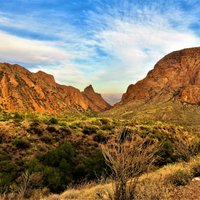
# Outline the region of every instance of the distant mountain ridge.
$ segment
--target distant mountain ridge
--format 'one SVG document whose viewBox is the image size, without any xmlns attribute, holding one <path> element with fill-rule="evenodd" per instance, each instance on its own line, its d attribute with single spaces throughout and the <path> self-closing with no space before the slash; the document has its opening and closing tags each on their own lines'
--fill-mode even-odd
<svg viewBox="0 0 200 200">
<path fill-rule="evenodd" d="M 108 103 L 104 101 L 100 94 L 97 94 L 93 89 L 88 95 L 88 91 L 81 92 L 77 89 L 71 86 L 67 86 L 56 83 L 54 77 L 44 72 L 40 71 L 36 73 L 32 73 L 23 67 L 16 64 L 12 65 L 7 63 L 0 63 L 0 109 L 4 111 L 32 111 L 41 112 L 58 113 L 63 112 L 71 107 L 76 107 L 85 110 L 92 110 L 97 112 L 106 110 L 111 107 Z"/>
<path fill-rule="evenodd" d="M 110 105 L 113 105 L 119 102 L 120 102 L 122 95 L 122 93 L 103 93 L 102 96 Z"/>
</svg>

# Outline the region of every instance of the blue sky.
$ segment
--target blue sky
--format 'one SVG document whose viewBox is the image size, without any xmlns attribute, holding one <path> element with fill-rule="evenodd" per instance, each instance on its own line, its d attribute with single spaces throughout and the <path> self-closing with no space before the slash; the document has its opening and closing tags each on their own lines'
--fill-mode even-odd
<svg viewBox="0 0 200 200">
<path fill-rule="evenodd" d="M 137 81 L 145 77 L 147 73 L 161 57 L 170 52 L 176 50 L 189 47 L 200 46 L 200 8 L 198 0 L 99 0 L 9 0 L 11 1 L 0 0 L 0 61 L 20 64 L 34 72 L 41 70 L 54 75 L 57 82 L 63 84 L 75 86 L 81 90 L 88 85 L 92 84 L 96 91 L 103 93 L 114 93 L 125 92 L 128 85 Z"/>
</svg>

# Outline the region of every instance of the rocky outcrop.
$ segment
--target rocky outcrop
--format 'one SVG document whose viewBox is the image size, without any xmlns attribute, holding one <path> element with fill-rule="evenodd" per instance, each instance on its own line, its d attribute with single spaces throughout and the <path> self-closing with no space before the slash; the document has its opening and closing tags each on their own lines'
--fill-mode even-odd
<svg viewBox="0 0 200 200">
<path fill-rule="evenodd" d="M 92 85 L 90 85 L 84 89 L 83 94 L 89 101 L 90 102 L 90 106 L 94 109 L 96 109 L 102 111 L 107 110 L 111 108 L 111 104 L 110 106 L 102 97 L 101 94 L 96 93 L 93 88 Z"/>
<path fill-rule="evenodd" d="M 94 92 L 97 96 L 93 95 L 93 96 L 86 92 L 86 94 L 82 93 L 77 89 L 73 87 L 61 85 L 55 82 L 54 77 L 44 72 L 40 71 L 36 73 L 32 73 L 26 69 L 18 65 L 13 65 L 6 63 L 0 63 L 0 109 L 6 111 L 32 111 L 41 112 L 58 113 L 63 112 L 69 108 L 74 107 L 86 110 L 90 109 L 94 111 L 101 111 L 108 108 L 103 100 L 99 101 L 97 97 L 98 95 Z M 96 103 L 96 99 L 98 102 Z"/>
<path fill-rule="evenodd" d="M 199 104 L 200 100 L 200 48 L 191 48 L 173 52 L 167 55 L 163 58 L 155 65 L 154 69 L 150 71 L 144 79 L 140 81 L 135 84 L 128 87 L 127 92 L 123 96 L 120 104 L 125 104 L 129 102 L 136 101 L 141 101 L 146 102 L 153 101 L 157 102 L 173 100 L 177 100 L 181 102 L 192 104 Z"/>
</svg>

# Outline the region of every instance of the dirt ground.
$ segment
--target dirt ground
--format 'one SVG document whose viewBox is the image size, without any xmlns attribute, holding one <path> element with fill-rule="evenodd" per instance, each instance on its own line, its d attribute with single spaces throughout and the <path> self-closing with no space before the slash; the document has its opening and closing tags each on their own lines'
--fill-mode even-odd
<svg viewBox="0 0 200 200">
<path fill-rule="evenodd" d="M 198 178 L 196 178 L 192 180 L 189 184 L 185 186 L 181 186 L 176 189 L 173 193 L 172 198 L 172 200 L 200 200 L 200 177 Z"/>
</svg>

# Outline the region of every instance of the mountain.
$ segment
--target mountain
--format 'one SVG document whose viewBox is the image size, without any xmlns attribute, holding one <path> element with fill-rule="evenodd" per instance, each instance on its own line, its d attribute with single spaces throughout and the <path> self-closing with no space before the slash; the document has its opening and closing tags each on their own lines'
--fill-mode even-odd
<svg viewBox="0 0 200 200">
<path fill-rule="evenodd" d="M 113 104 L 120 102 L 122 95 L 121 93 L 104 93 L 103 95 L 102 93 L 102 97 L 111 105 L 115 105 Z"/>
<path fill-rule="evenodd" d="M 109 105 L 102 99 L 100 95 L 95 93 L 88 98 L 87 92 L 81 92 L 77 89 L 71 86 L 67 86 L 56 83 L 53 76 L 41 71 L 36 73 L 32 73 L 23 67 L 16 64 L 12 65 L 7 63 L 0 63 L 0 109 L 6 111 L 33 111 L 40 112 L 59 113 L 76 106 L 77 109 L 98 111 L 102 111 L 109 108 Z"/>
<path fill-rule="evenodd" d="M 96 109 L 100 111 L 107 110 L 111 108 L 111 104 L 110 106 L 102 97 L 101 94 L 95 93 L 94 89 L 93 89 L 92 85 L 89 85 L 89 86 L 85 88 L 83 92 L 82 92 L 87 99 L 89 100 L 90 104 L 89 104 L 91 108 Z"/>
<path fill-rule="evenodd" d="M 127 92 L 123 96 L 120 104 L 125 104 L 128 102 L 138 100 L 151 101 L 156 99 L 156 101 L 178 100 L 182 102 L 194 104 L 198 104 L 200 101 L 200 48 L 191 48 L 189 49 L 185 49 L 178 51 L 173 52 L 169 54 L 163 58 L 155 65 L 154 69 L 150 71 L 144 79 L 138 82 L 134 85 L 130 85 L 127 90 Z"/>
<path fill-rule="evenodd" d="M 106 113 L 111 115 L 127 117 L 135 119 L 139 118 L 145 120 L 154 119 L 158 120 L 178 122 L 182 120 L 184 123 L 197 122 L 196 124 L 200 123 L 200 111 L 199 107 L 200 101 L 200 48 L 191 48 L 173 52 L 167 55 L 157 62 L 153 70 L 151 70 L 143 80 L 129 86 L 125 94 L 123 94 L 121 101 L 112 109 Z"/>
</svg>

